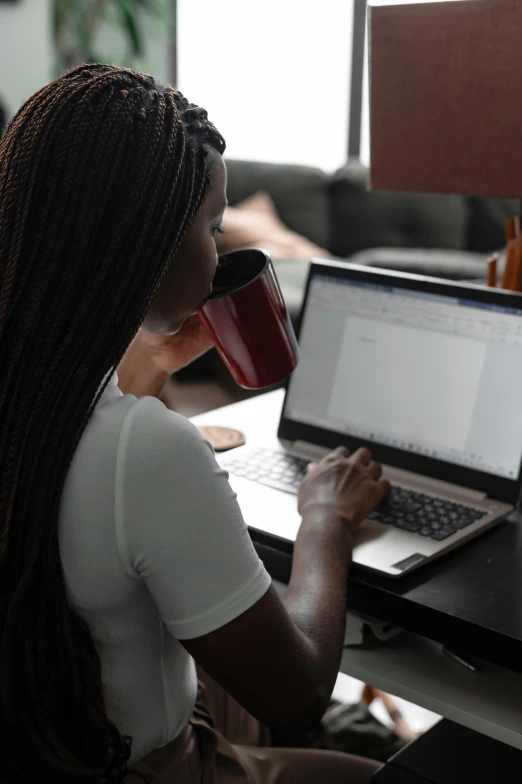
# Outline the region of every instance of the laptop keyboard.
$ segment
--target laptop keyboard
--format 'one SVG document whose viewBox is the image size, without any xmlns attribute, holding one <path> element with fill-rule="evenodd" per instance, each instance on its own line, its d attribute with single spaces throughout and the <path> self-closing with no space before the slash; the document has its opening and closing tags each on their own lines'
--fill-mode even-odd
<svg viewBox="0 0 522 784">
<path fill-rule="evenodd" d="M 439 541 L 444 540 L 485 516 L 485 511 L 462 504 L 429 495 L 405 487 L 394 485 L 385 503 L 379 506 L 368 515 L 369 519 Z M 232 474 L 258 482 L 269 487 L 291 493 L 297 494 L 306 472 L 307 460 L 295 457 L 287 453 L 266 448 L 243 450 L 238 456 L 232 451 L 220 457 L 220 464 Z"/>
</svg>

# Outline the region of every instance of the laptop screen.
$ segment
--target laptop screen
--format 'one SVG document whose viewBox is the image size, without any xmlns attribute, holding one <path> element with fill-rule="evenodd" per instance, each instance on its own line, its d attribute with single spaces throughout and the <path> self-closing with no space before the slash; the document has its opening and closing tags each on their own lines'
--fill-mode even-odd
<svg viewBox="0 0 522 784">
<path fill-rule="evenodd" d="M 460 298 L 370 282 L 338 277 L 333 274 L 315 274 L 311 279 L 300 332 L 300 362 L 290 382 L 285 407 L 285 419 L 350 436 L 510 480 L 518 478 L 522 454 L 522 311 L 513 307 L 467 299 L 465 287 Z"/>
</svg>

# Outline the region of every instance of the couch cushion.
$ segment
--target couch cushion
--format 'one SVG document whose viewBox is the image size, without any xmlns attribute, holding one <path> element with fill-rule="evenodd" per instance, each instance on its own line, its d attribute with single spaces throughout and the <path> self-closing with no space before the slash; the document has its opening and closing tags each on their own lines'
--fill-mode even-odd
<svg viewBox="0 0 522 784">
<path fill-rule="evenodd" d="M 482 198 L 471 198 L 467 199 L 469 212 L 467 234 L 467 246 L 469 250 L 487 253 L 505 246 L 506 242 L 505 231 L 505 222 L 509 217 L 520 214 L 520 202 L 514 199 Z"/>
<path fill-rule="evenodd" d="M 331 220 L 331 237 L 329 249 L 338 256 L 346 256 L 363 249 L 375 247 L 409 247 L 462 249 L 466 247 L 467 207 L 464 197 L 452 196 L 367 191 L 368 170 L 357 161 L 349 164 L 336 172 L 332 177 L 328 188 Z"/>
<path fill-rule="evenodd" d="M 265 249 L 273 260 L 303 259 L 308 260 L 315 256 L 322 257 L 329 256 L 328 251 L 322 249 L 307 238 L 288 229 L 280 220 L 271 197 L 265 192 L 259 192 L 234 206 L 228 206 L 225 211 L 223 221 L 224 234 L 217 236 L 216 243 L 220 254 L 248 247 L 257 247 Z"/>
<path fill-rule="evenodd" d="M 327 197 L 327 187 L 328 179 L 325 173 L 316 168 L 297 165 L 231 160 L 227 159 L 228 179 L 228 201 L 233 206 L 259 191 L 265 191 L 271 196 L 282 222 L 290 229 L 306 237 L 320 247 L 327 247 L 328 236 Z"/>
<path fill-rule="evenodd" d="M 350 262 L 366 266 L 378 267 L 397 271 L 456 280 L 480 281 L 485 282 L 486 274 L 486 255 L 464 251 L 458 251 L 423 248 L 374 248 L 358 252 L 349 258 Z M 502 273 L 504 266 L 504 254 L 502 254 L 498 266 L 498 273 Z"/>
</svg>

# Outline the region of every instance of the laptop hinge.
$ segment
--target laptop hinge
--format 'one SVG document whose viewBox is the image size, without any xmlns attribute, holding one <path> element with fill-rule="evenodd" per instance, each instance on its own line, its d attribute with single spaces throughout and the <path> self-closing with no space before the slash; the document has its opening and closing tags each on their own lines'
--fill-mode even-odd
<svg viewBox="0 0 522 784">
<path fill-rule="evenodd" d="M 311 460 L 320 460 L 328 454 L 331 450 L 316 444 L 315 444 L 301 440 L 295 440 L 297 441 L 286 442 L 287 448 L 294 454 L 300 457 Z"/>
<path fill-rule="evenodd" d="M 384 475 L 393 483 L 408 485 L 420 490 L 425 490 L 432 493 L 440 493 L 446 496 L 452 496 L 459 500 L 467 499 L 471 502 L 480 502 L 486 500 L 487 494 L 482 491 L 477 491 L 470 488 L 412 472 L 391 466 L 384 465 Z"/>
</svg>

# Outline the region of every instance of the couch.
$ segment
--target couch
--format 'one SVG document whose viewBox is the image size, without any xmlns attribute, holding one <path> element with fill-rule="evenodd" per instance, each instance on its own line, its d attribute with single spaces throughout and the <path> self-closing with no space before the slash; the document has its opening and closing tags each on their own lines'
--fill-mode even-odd
<svg viewBox="0 0 522 784">
<path fill-rule="evenodd" d="M 310 166 L 227 160 L 229 204 L 235 206 L 259 191 L 268 192 L 283 223 L 290 229 L 306 237 L 329 252 L 333 258 L 347 259 L 357 263 L 456 279 L 474 280 L 484 276 L 486 255 L 504 245 L 504 223 L 506 218 L 519 212 L 518 200 L 482 199 L 452 195 L 435 195 L 368 191 L 368 170 L 358 161 L 351 161 L 332 175 Z M 275 260 L 279 277 L 287 303 L 293 315 L 299 308 L 308 267 L 307 260 Z"/>
</svg>

